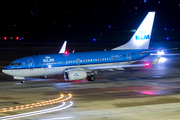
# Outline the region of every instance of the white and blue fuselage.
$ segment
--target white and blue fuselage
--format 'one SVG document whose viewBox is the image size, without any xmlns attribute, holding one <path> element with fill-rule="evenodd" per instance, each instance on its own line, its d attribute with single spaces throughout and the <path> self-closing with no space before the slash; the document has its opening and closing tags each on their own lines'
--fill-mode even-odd
<svg viewBox="0 0 180 120">
<path fill-rule="evenodd" d="M 112 51 L 103 51 L 85 52 L 62 54 L 50 54 L 40 55 L 30 56 L 18 59 L 14 61 L 9 65 L 3 69 L 3 73 L 4 72 L 13 76 L 19 77 L 40 76 L 54 75 L 63 74 L 64 70 L 68 69 L 69 68 L 81 67 L 85 68 L 92 67 L 96 66 L 96 67 L 100 66 L 100 70 L 102 66 L 121 65 L 129 64 L 133 63 L 150 55 L 150 53 L 142 54 L 139 53 L 146 50 L 116 50 Z"/>
</svg>

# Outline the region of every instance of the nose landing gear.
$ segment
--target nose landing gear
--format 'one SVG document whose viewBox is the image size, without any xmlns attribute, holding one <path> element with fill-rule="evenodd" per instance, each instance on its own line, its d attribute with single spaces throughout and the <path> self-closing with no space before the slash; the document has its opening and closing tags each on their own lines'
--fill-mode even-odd
<svg viewBox="0 0 180 120">
<path fill-rule="evenodd" d="M 21 83 L 24 84 L 27 82 L 25 80 L 21 80 Z"/>
</svg>

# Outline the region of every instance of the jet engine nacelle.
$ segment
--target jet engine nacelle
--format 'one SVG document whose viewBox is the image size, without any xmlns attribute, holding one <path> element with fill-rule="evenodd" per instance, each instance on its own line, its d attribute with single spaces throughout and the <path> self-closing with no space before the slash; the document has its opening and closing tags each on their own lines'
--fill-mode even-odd
<svg viewBox="0 0 180 120">
<path fill-rule="evenodd" d="M 87 78 L 87 73 L 83 70 L 79 70 L 73 69 L 75 70 L 68 70 L 64 72 L 64 78 L 66 81 L 79 80 L 83 80 Z"/>
</svg>

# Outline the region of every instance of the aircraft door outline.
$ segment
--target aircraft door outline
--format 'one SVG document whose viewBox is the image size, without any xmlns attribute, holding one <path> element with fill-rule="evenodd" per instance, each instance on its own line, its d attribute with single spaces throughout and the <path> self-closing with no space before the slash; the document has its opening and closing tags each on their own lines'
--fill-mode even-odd
<svg viewBox="0 0 180 120">
<path fill-rule="evenodd" d="M 29 57 L 28 62 L 29 69 L 34 69 L 34 62 L 32 58 L 30 58 Z"/>
</svg>

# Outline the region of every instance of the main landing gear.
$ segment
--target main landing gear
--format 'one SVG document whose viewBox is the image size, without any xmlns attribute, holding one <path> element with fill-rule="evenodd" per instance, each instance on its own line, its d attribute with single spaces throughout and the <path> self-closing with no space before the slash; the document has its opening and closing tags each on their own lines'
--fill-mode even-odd
<svg viewBox="0 0 180 120">
<path fill-rule="evenodd" d="M 95 81 L 95 76 L 91 75 L 92 76 L 87 76 L 87 80 L 90 81 Z"/>
<path fill-rule="evenodd" d="M 25 80 L 21 80 L 21 83 L 24 84 L 27 82 Z"/>
</svg>

